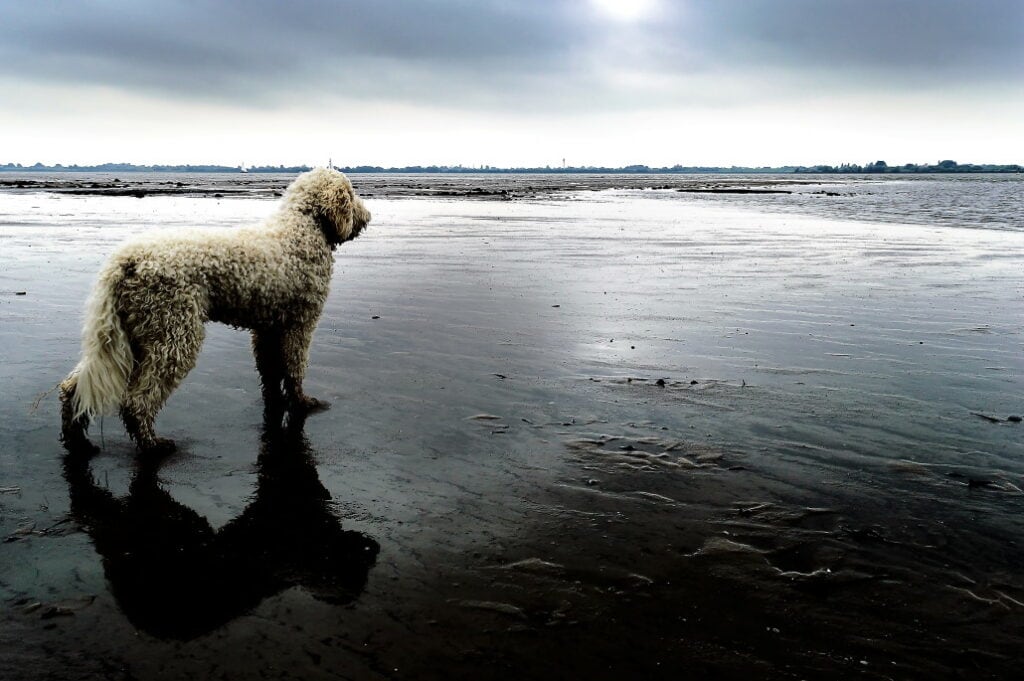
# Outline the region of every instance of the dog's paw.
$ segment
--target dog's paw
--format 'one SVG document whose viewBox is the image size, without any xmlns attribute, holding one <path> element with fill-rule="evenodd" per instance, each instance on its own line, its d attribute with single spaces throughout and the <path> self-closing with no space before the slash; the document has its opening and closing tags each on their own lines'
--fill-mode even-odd
<svg viewBox="0 0 1024 681">
<path fill-rule="evenodd" d="M 291 406 L 293 411 L 307 414 L 326 410 L 330 408 L 330 403 L 326 401 L 304 395 L 291 401 Z"/>
<path fill-rule="evenodd" d="M 90 457 L 100 453 L 100 448 L 89 440 L 84 434 L 73 434 L 75 435 L 62 434 L 61 441 L 66 451 L 70 454 L 75 456 Z"/>
<path fill-rule="evenodd" d="M 176 444 L 172 439 L 158 437 L 140 448 L 143 454 L 150 456 L 164 456 L 172 453 L 177 450 Z"/>
</svg>

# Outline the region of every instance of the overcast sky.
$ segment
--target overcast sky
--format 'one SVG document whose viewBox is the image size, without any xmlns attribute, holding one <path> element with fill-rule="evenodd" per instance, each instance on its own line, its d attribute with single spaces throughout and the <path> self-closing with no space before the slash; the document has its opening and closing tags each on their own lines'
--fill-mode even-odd
<svg viewBox="0 0 1024 681">
<path fill-rule="evenodd" d="M 939 161 L 1024 163 L 1024 0 L 228 0 L 0 1 L 0 162 L 273 164 L 404 165 L 414 164 L 568 165 L 768 165 L 887 161 L 891 163 Z"/>
</svg>

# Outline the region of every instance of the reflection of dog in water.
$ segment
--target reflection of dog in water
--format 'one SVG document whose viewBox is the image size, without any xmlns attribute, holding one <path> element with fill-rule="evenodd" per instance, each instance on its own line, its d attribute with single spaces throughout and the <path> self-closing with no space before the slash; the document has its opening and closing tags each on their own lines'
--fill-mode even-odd
<svg viewBox="0 0 1024 681">
<path fill-rule="evenodd" d="M 252 330 L 253 348 L 266 402 L 285 400 L 293 412 L 312 410 L 327 405 L 304 394 L 302 386 L 312 336 L 328 294 L 335 246 L 359 236 L 371 216 L 342 172 L 320 168 L 300 175 L 287 189 L 278 212 L 257 227 L 242 230 L 177 234 L 130 243 L 113 255 L 101 271 L 90 301 L 83 332 L 81 361 L 61 385 L 63 441 L 73 447 L 89 446 L 85 433 L 91 419 L 99 414 L 119 410 L 128 432 L 141 450 L 173 450 L 173 442 L 154 435 L 154 418 L 169 396 L 195 365 L 204 337 L 204 323 L 212 320 Z"/>
<path fill-rule="evenodd" d="M 208 632 L 255 607 L 261 600 L 295 584 L 303 587 L 319 600 L 337 604 L 349 603 L 361 594 L 380 547 L 376 541 L 358 532 L 342 530 L 339 518 L 330 509 L 330 495 L 319 480 L 300 416 L 287 426 L 266 426 L 257 462 L 258 482 L 254 499 L 237 518 L 215 532 L 204 517 L 178 502 L 157 484 L 157 461 L 142 461 L 125 498 L 117 498 L 96 483 L 89 470 L 90 449 L 73 450 L 66 456 L 64 470 L 69 489 L 72 516 L 83 525 L 103 559 L 104 570 L 115 599 L 133 625 L 151 635 L 185 640 Z"/>
</svg>

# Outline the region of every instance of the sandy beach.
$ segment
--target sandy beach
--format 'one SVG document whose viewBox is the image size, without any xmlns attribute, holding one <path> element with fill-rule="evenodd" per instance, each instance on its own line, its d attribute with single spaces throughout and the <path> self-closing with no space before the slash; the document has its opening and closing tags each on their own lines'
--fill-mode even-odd
<svg viewBox="0 0 1024 681">
<path fill-rule="evenodd" d="M 0 677 L 12 679 L 302 678 L 307 679 L 811 679 L 1001 679 L 1015 676 L 1024 625 L 1024 424 L 1024 304 L 1024 232 L 1003 219 L 989 229 L 949 223 L 941 206 L 900 223 L 880 207 L 858 222 L 851 208 L 810 209 L 825 181 L 795 187 L 801 195 L 706 195 L 663 189 L 562 186 L 530 192 L 489 179 L 453 195 L 400 190 L 354 178 L 375 217 L 365 235 L 338 250 L 332 290 L 313 345 L 306 389 L 333 407 L 286 431 L 265 426 L 247 334 L 211 325 L 199 364 L 161 412 L 156 427 L 180 445 L 166 461 L 141 462 L 115 417 L 89 431 L 103 451 L 90 461 L 64 459 L 55 394 L 42 397 L 75 365 L 82 309 L 97 268 L 121 240 L 144 232 L 194 226 L 231 229 L 271 213 L 278 184 L 268 180 L 254 191 L 74 192 L 8 184 L 0 194 L 0 537 Z M 828 188 L 863 206 L 885 206 L 878 189 L 829 180 Z M 765 187 L 761 178 L 729 187 Z"/>
</svg>

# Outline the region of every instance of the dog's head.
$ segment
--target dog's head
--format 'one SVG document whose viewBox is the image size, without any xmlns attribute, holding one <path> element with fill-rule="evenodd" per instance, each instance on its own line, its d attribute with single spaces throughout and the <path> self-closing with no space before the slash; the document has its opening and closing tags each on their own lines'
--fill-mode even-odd
<svg viewBox="0 0 1024 681">
<path fill-rule="evenodd" d="M 359 235 L 371 219 L 371 215 L 360 198 L 356 195 L 350 182 L 344 174 L 333 169 L 317 168 L 298 176 L 287 189 L 283 201 L 287 207 L 312 216 L 332 248 Z"/>
</svg>

